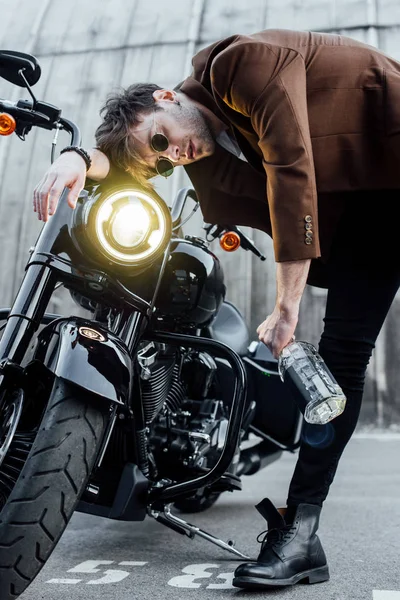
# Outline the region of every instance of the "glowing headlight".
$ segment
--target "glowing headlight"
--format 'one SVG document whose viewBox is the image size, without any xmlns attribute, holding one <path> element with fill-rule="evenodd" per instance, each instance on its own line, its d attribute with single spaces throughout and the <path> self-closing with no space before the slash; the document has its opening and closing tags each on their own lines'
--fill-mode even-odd
<svg viewBox="0 0 400 600">
<path fill-rule="evenodd" d="M 128 248 L 138 246 L 144 240 L 151 225 L 150 215 L 139 202 L 135 205 L 131 204 L 123 207 L 115 213 L 111 227 L 111 232 L 113 237 L 119 245 Z"/>
<path fill-rule="evenodd" d="M 90 229 L 99 243 L 101 252 L 111 261 L 121 265 L 132 266 L 152 261 L 156 256 L 164 250 L 171 234 L 171 218 L 168 208 L 158 200 L 141 192 L 133 190 L 121 190 L 103 199 L 98 199 L 92 207 L 88 209 L 87 222 L 91 224 Z"/>
</svg>

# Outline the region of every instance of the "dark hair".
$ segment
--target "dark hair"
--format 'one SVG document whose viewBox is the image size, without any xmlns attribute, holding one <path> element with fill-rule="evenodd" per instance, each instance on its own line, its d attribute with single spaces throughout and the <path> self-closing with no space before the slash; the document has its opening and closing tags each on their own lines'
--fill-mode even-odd
<svg viewBox="0 0 400 600">
<path fill-rule="evenodd" d="M 130 129 L 139 122 L 141 116 L 152 111 L 158 111 L 161 107 L 154 101 L 153 92 L 162 88 L 156 84 L 144 83 L 138 83 L 110 94 L 100 112 L 103 120 L 95 132 L 95 136 L 97 148 L 105 154 L 114 165 L 129 173 L 145 188 L 151 188 L 148 179 L 157 175 L 156 171 L 144 162 L 135 148 Z"/>
</svg>

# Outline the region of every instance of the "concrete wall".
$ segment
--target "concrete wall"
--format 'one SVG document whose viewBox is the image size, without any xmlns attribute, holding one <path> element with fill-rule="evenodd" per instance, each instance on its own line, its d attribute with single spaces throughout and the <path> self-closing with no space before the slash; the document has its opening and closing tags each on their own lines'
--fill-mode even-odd
<svg viewBox="0 0 400 600">
<path fill-rule="evenodd" d="M 252 0 L 241 2 L 230 0 L 96 0 L 0 0 L 0 47 L 33 53 L 41 63 L 43 76 L 34 89 L 38 97 L 62 108 L 64 116 L 77 122 L 82 130 L 84 147 L 91 147 L 95 129 L 99 122 L 99 109 L 110 89 L 137 81 L 153 81 L 163 86 L 172 87 L 190 73 L 190 58 L 197 50 L 222 37 L 237 33 L 248 33 L 267 28 L 299 29 L 340 33 L 377 46 L 400 60 L 400 3 L 396 0 Z M 14 136 L 0 139 L 0 305 L 9 307 L 19 286 L 30 247 L 35 241 L 41 227 L 32 210 L 32 191 L 50 162 L 51 132 L 33 131 L 24 144 Z M 244 250 L 228 256 L 215 247 L 224 264 L 228 286 L 228 298 L 240 308 L 255 338 L 255 328 L 273 308 L 275 295 L 274 262 L 271 241 L 264 233 L 247 230 L 269 258 L 263 263 Z M 400 350 L 398 316 L 400 305 L 396 299 L 380 337 L 369 369 L 362 421 L 386 426 L 400 422 L 399 368 Z M 325 299 L 325 291 L 309 288 L 304 297 L 297 337 L 317 343 L 321 329 Z M 186 176 L 178 171 L 168 182 L 157 182 L 157 189 L 170 205 L 177 190 L 188 183 Z M 62 312 L 77 311 L 67 295 L 60 291 L 55 294 L 52 310 Z M 26 96 L 26 92 L 1 80 L 0 97 L 14 99 Z M 199 215 L 184 227 L 187 232 L 200 234 L 202 222 Z M 59 140 L 59 149 L 68 142 L 66 137 Z"/>
</svg>

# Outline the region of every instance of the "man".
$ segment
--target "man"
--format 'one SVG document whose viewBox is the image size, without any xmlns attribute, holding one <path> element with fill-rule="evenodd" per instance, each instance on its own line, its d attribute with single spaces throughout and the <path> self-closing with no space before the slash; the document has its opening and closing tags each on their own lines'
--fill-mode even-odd
<svg viewBox="0 0 400 600">
<path fill-rule="evenodd" d="M 277 510 L 267 498 L 257 506 L 270 525 L 257 562 L 238 566 L 233 584 L 245 588 L 320 582 L 330 578 L 325 555 L 316 533 L 321 509 L 334 477 L 340 457 L 355 428 L 361 405 L 365 373 L 377 337 L 400 283 L 396 221 L 391 216 L 398 202 L 400 183 L 400 64 L 378 50 L 342 36 L 283 30 L 269 30 L 248 36 L 235 35 L 205 48 L 193 58 L 193 73 L 173 91 L 149 84 L 133 86 L 109 99 L 104 108 L 103 121 L 96 133 L 97 148 L 88 154 L 80 149 L 68 150 L 56 160 L 34 192 L 34 207 L 43 221 L 54 212 L 62 188 L 69 187 L 68 204 L 73 207 L 87 176 L 97 180 L 129 173 L 145 185 L 154 174 L 170 175 L 175 167 L 183 164 L 198 194 L 205 220 L 216 223 L 227 221 L 260 229 L 272 235 L 276 262 L 276 303 L 272 312 L 256 330 L 276 358 L 293 337 L 298 320 L 300 303 L 306 283 L 328 287 L 324 330 L 318 348 L 348 398 L 344 413 L 323 429 L 306 425 L 296 467 L 289 489 L 286 508 Z M 318 433 L 326 437 L 317 446 L 315 440 Z"/>
</svg>

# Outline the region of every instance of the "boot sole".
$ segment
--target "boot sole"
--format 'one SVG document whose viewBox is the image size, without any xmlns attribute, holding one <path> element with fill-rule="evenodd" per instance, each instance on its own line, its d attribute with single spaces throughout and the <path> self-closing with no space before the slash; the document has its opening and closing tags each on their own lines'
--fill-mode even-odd
<svg viewBox="0 0 400 600">
<path fill-rule="evenodd" d="M 261 577 L 235 577 L 233 580 L 233 586 L 243 588 L 261 589 L 266 587 L 287 586 L 295 585 L 296 584 L 303 580 L 309 580 L 305 582 L 310 584 L 319 583 L 329 580 L 329 570 L 328 566 L 313 569 L 297 574 L 290 578 L 286 579 L 265 579 Z"/>
</svg>

